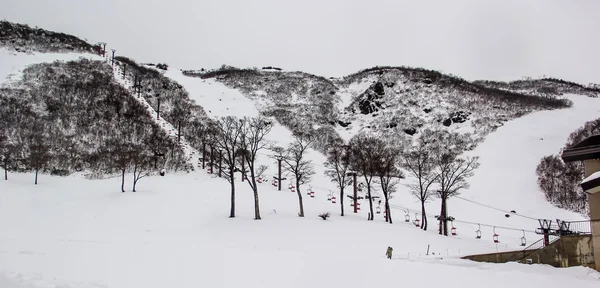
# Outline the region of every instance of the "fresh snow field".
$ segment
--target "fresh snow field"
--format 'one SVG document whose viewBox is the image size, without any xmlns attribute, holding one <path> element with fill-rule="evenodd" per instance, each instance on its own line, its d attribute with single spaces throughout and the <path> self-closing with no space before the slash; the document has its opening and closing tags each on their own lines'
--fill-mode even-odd
<svg viewBox="0 0 600 288">
<path fill-rule="evenodd" d="M 449 200 L 449 214 L 457 218 L 458 236 L 441 237 L 434 232 L 437 225 L 433 216 L 429 217 L 429 231 L 422 231 L 404 221 L 404 208 L 408 208 L 411 221 L 420 206 L 402 184 L 392 201 L 395 224 L 386 224 L 380 213 L 373 222 L 365 221 L 369 203 L 363 199 L 359 214 L 353 214 L 349 199 L 344 200 L 347 217 L 339 217 L 339 204 L 328 203 L 326 194 L 335 187 L 323 176 L 322 156 L 312 150 L 310 156 L 315 161 L 317 173 L 311 183 L 316 195 L 314 199 L 304 195 L 306 218 L 297 218 L 298 196 L 289 191 L 285 180 L 282 191 L 278 191 L 267 182 L 259 185 L 262 221 L 253 220 L 253 197 L 248 185 L 237 180 L 237 218 L 229 219 L 229 186 L 226 181 L 201 171 L 154 176 L 139 180 L 137 193 L 120 193 L 120 178 L 86 180 L 80 175 L 65 177 L 40 176 L 39 185 L 33 185 L 33 173 L 9 173 L 9 180 L 0 183 L 0 288 L 175 287 L 383 287 L 393 285 L 416 287 L 532 287 L 599 287 L 600 273 L 581 267 L 559 269 L 544 265 L 501 264 L 479 263 L 458 258 L 469 254 L 522 249 L 519 244 L 523 228 L 529 244 L 540 238 L 532 232 L 537 226 L 536 218 L 581 219 L 579 215 L 553 207 L 536 186 L 535 168 L 542 156 L 559 152 L 569 134 L 585 122 L 598 117 L 600 110 L 599 100 L 580 96 L 569 96 L 574 102 L 574 108 L 533 113 L 507 123 L 491 134 L 471 154 L 480 156 L 482 164 L 460 198 Z M 212 116 L 254 116 L 258 113 L 251 100 L 217 82 L 185 77 L 175 68 L 165 74 L 185 86 L 192 98 Z M 82 54 L 12 54 L 0 49 L 0 86 L 11 73 L 17 75 L 26 65 L 39 62 L 76 59 Z M 288 130 L 277 124 L 269 138 L 285 146 L 291 138 Z M 268 179 L 277 170 L 265 150 L 260 162 L 270 165 Z M 439 201 L 427 203 L 428 214 L 439 214 Z M 394 258 L 388 261 L 384 254 L 388 245 L 394 247 Z M 492 243 L 493 225 L 500 236 L 500 245 Z M 326 221 L 319 219 L 316 214 L 331 211 L 332 217 Z M 477 225 L 465 223 L 481 223 L 482 239 L 475 240 Z M 518 213 L 506 219 L 504 210 L 514 210 Z M 130 187 L 132 175 L 127 175 L 126 185 Z"/>
</svg>

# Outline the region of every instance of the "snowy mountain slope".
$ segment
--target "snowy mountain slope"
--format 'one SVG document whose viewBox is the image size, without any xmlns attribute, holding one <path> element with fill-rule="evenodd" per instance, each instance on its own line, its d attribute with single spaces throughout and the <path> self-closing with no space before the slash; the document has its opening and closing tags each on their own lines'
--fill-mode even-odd
<svg viewBox="0 0 600 288">
<path fill-rule="evenodd" d="M 537 190 L 533 174 L 540 157 L 561 147 L 572 129 L 597 113 L 597 100 L 580 96 L 567 96 L 574 104 L 572 108 L 537 112 L 509 121 L 488 136 L 471 154 L 481 157 L 482 166 L 471 180 L 472 187 L 459 198 L 450 199 L 450 215 L 457 217 L 458 236 L 444 237 L 436 234 L 434 218 L 430 218 L 430 231 L 422 231 L 403 220 L 405 208 L 409 208 L 410 221 L 419 206 L 402 185 L 392 201 L 395 225 L 388 225 L 379 213 L 374 222 L 366 222 L 367 202 L 362 200 L 362 210 L 357 214 L 350 213 L 344 218 L 338 216 L 339 206 L 328 201 L 326 195 L 334 187 L 323 175 L 323 156 L 314 150 L 308 155 L 316 164 L 317 173 L 311 184 L 316 193 L 316 198 L 305 197 L 306 219 L 297 218 L 297 195 L 286 190 L 279 192 L 267 183 L 260 185 L 262 221 L 253 221 L 253 195 L 245 183 L 238 182 L 237 219 L 228 219 L 229 189 L 227 182 L 200 171 L 187 174 L 171 173 L 164 177 L 148 177 L 140 181 L 137 193 L 118 193 L 116 179 L 89 181 L 76 176 L 49 178 L 37 186 L 31 185 L 32 174 L 13 174 L 9 180 L 0 182 L 0 284 L 9 287 L 193 287 L 205 285 L 216 287 L 238 287 L 242 286 L 281 287 L 333 286 L 358 287 L 399 283 L 416 287 L 448 285 L 475 287 L 484 282 L 491 287 L 546 285 L 577 285 L 581 287 L 597 287 L 600 275 L 585 268 L 555 269 L 545 266 L 481 264 L 455 258 L 468 254 L 519 249 L 521 229 L 525 230 L 529 244 L 539 236 L 529 232 L 538 226 L 533 217 L 575 219 L 581 216 L 551 207 Z M 189 97 L 206 109 L 210 117 L 256 115 L 270 102 L 258 97 L 249 96 L 211 79 L 185 77 L 171 67 L 164 75 L 180 83 L 189 93 Z M 375 87 L 367 80 L 337 89 L 342 108 L 354 101 L 353 97 Z M 283 146 L 290 141 L 291 131 L 278 123 L 269 138 Z M 315 96 L 295 93 L 290 100 L 304 103 L 287 112 L 309 106 L 305 100 Z M 259 162 L 269 165 L 268 178 L 274 173 L 274 164 L 265 151 Z M 394 246 L 394 260 L 385 260 L 383 254 L 386 246 Z M 496 245 L 491 241 L 492 226 L 496 226 L 502 243 Z M 14 60 L 14 66 L 2 73 L 6 75 L 23 69 L 20 60 Z M 482 240 L 474 240 L 474 223 L 481 223 Z M 427 207 L 430 214 L 438 214 L 439 202 L 433 200 Z M 320 220 L 315 215 L 329 211 L 334 216 L 326 221 Z M 504 212 L 492 209 L 517 210 L 518 216 L 504 217 Z M 474 126 L 468 122 L 449 126 L 467 130 Z M 359 123 L 372 124 L 366 115 L 356 115 Z M 173 123 L 165 123 L 165 127 L 173 137 Z M 346 137 L 358 132 L 354 125 Z M 345 200 L 346 212 L 351 211 L 350 202 Z M 121 83 L 130 88 L 130 78 Z M 269 94 L 256 90 L 256 96 Z M 429 244 L 431 254 L 425 256 Z M 129 183 L 133 175 L 127 173 Z"/>
<path fill-rule="evenodd" d="M 567 95 L 567 99 L 573 102 L 573 107 L 563 109 L 535 112 L 509 121 L 492 133 L 473 151 L 468 154 L 480 157 L 482 165 L 470 181 L 471 188 L 463 192 L 462 199 L 456 198 L 449 200 L 450 214 L 457 219 L 453 225 L 460 231 L 457 238 L 466 239 L 474 238 L 476 229 L 482 231 L 482 241 L 492 242 L 493 229 L 496 225 L 496 233 L 502 235 L 501 243 L 512 249 L 520 249 L 521 236 L 526 238 L 529 244 L 541 237 L 533 232 L 539 226 L 537 218 L 572 220 L 582 219 L 581 215 L 554 207 L 546 200 L 536 184 L 535 169 L 539 160 L 547 152 L 560 147 L 572 129 L 587 119 L 594 118 L 598 113 L 598 99 L 585 96 Z M 211 78 L 186 77 L 179 72 L 172 70 L 166 74 L 190 91 L 190 96 L 202 106 L 211 111 L 218 111 L 219 116 L 236 115 L 236 111 L 257 115 L 258 111 L 252 110 L 254 97 L 246 98 L 238 90 L 229 88 Z M 401 181 L 392 203 L 394 207 L 393 215 L 398 222 L 404 221 L 407 209 L 411 221 L 415 220 L 415 212 L 420 219 L 420 205 L 405 185 L 412 182 L 412 177 Z M 319 170 L 310 184 L 321 200 L 332 191 L 339 198 L 336 187 L 324 176 L 323 157 L 320 153 L 311 153 L 310 158 Z M 348 103 L 352 94 L 370 84 L 368 80 L 351 83 L 345 90 L 341 90 L 341 101 Z M 430 230 L 436 230 L 437 226 L 434 216 L 439 214 L 440 200 L 434 200 L 426 205 L 429 216 Z M 273 141 L 280 141 L 289 137 L 290 133 L 283 134 L 275 130 L 271 136 Z M 469 129 L 469 123 L 453 123 L 450 128 L 455 129 Z M 269 165 L 269 173 L 275 169 L 273 161 L 266 161 L 262 163 Z M 382 197 L 376 185 L 373 194 Z M 510 214 L 510 210 L 515 210 L 518 215 Z M 222 95 L 218 97 L 208 97 L 204 95 Z M 364 204 L 363 213 L 369 209 Z M 486 206 L 490 206 L 504 211 L 499 211 Z M 345 193 L 350 193 L 352 189 L 347 189 Z M 512 217 L 505 217 L 506 212 Z M 378 219 L 383 220 L 380 213 Z M 347 206 L 347 211 L 353 209 Z"/>
<path fill-rule="evenodd" d="M 213 110 L 217 112 L 219 116 L 228 115 L 245 115 L 250 116 L 259 114 L 256 109 L 249 109 L 253 103 L 236 90 L 228 88 L 222 84 L 215 82 L 211 79 L 205 80 L 194 78 L 185 77 L 175 69 L 170 69 L 167 73 L 167 75 L 181 84 L 190 91 L 191 97 L 212 113 Z M 321 164 L 323 163 L 323 156 L 313 151 L 309 157 L 316 163 L 317 174 L 310 184 L 313 189 L 317 193 L 317 197 L 323 199 L 326 194 L 331 190 L 336 191 L 333 186 L 323 175 L 324 168 Z M 271 140 L 279 142 L 280 145 L 286 145 L 286 140 L 290 140 L 290 132 L 284 127 L 277 125 L 270 136 Z M 480 213 L 472 213 L 470 212 L 457 219 L 463 219 L 472 222 L 480 222 L 484 224 L 495 225 L 505 227 L 506 222 L 504 218 L 500 217 L 491 221 L 486 221 L 486 218 L 473 219 L 471 215 L 479 215 Z M 414 199 L 409 196 L 407 192 L 402 190 L 397 193 L 397 198 L 391 202 L 399 207 L 403 207 L 416 210 L 417 206 L 406 205 L 406 203 L 414 203 Z M 267 172 L 267 179 L 275 175 L 276 171 L 272 160 L 267 157 L 268 152 L 263 154 L 259 162 L 268 165 L 270 169 Z M 521 228 L 531 231 L 535 227 L 536 223 L 531 223 L 531 219 L 525 219 L 530 223 L 525 224 L 513 221 L 509 227 L 516 228 Z M 428 205 L 428 211 L 434 215 L 437 214 L 437 202 L 433 202 Z M 509 243 L 513 244 L 518 243 L 519 233 L 513 233 L 507 230 L 512 239 Z M 494 175 L 492 172 L 484 174 L 478 172 L 476 175 L 486 175 L 486 179 L 483 183 L 489 182 L 489 175 Z M 471 207 L 464 209 L 458 204 L 455 210 L 462 211 L 473 211 Z M 395 214 L 397 220 L 402 218 L 404 211 L 398 211 Z M 221 98 L 203 96 L 205 95 L 222 95 Z M 115 68 L 117 78 L 119 78 L 119 68 Z M 531 239 L 537 237 L 535 234 L 526 236 Z M 544 209 L 530 208 L 533 211 L 545 210 L 546 206 Z M 588 117 L 586 113 L 578 113 L 582 117 Z M 462 230 L 463 228 L 457 221 L 456 226 Z M 484 216 L 488 210 L 483 209 L 481 212 Z M 576 215 L 567 213 L 566 216 L 578 217 Z M 174 128 L 172 127 L 168 131 L 174 134 Z M 124 82 L 125 85 L 131 85 L 131 82 Z M 487 195 L 485 196 L 479 196 L 486 200 Z M 411 219 L 415 217 L 410 213 Z M 466 205 L 474 205 L 467 202 Z M 410 181 L 408 178 L 404 183 Z M 468 229 L 474 230 L 474 228 L 470 227 Z M 516 211 L 523 211 L 517 208 Z M 530 185 L 526 187 L 534 188 Z M 366 210 L 365 205 L 362 210 Z M 555 217 L 553 212 L 551 217 Z M 486 235 L 491 235 L 491 233 L 486 233 Z M 484 227 L 482 230 L 489 229 Z M 223 99 L 218 102 L 217 99 Z M 544 200 L 540 203 L 546 203 Z M 450 204 L 454 207 L 456 204 Z M 537 195 L 533 193 L 530 195 Z"/>
<path fill-rule="evenodd" d="M 210 117 L 214 119 L 218 117 L 230 116 L 243 117 L 255 117 L 260 114 L 259 109 L 255 107 L 261 105 L 246 97 L 237 90 L 228 87 L 212 79 L 203 79 L 187 77 L 178 69 L 172 68 L 165 73 L 165 75 L 183 86 L 189 92 L 190 98 L 205 109 Z M 277 146 L 286 148 L 292 140 L 292 133 L 275 119 L 273 119 L 275 124 L 271 132 L 266 138 Z M 265 171 L 265 178 L 271 180 L 277 173 L 276 161 L 269 157 L 274 154 L 270 151 L 261 151 L 257 163 L 260 165 L 266 165 L 270 167 Z M 325 159 L 323 155 L 312 149 L 309 148 L 308 157 L 318 164 L 323 163 Z M 327 187 L 329 181 L 318 176 L 311 185 Z M 282 189 L 286 189 L 290 183 L 291 177 L 288 172 L 282 172 L 283 177 L 289 179 L 282 183 Z M 316 175 L 323 175 L 325 168 L 319 165 L 315 167 Z M 305 191 L 309 187 L 304 187 Z"/>
<path fill-rule="evenodd" d="M 394 139 L 410 137 L 427 128 L 438 127 L 464 133 L 471 132 L 478 141 L 505 122 L 533 111 L 562 108 L 571 105 L 558 92 L 572 91 L 584 91 L 587 95 L 597 97 L 600 90 L 584 87 L 575 83 L 565 82 L 557 93 L 544 94 L 522 93 L 466 81 L 455 76 L 419 68 L 399 67 L 373 67 L 338 79 L 334 78 L 327 79 L 306 73 L 298 72 L 246 69 L 224 66 L 219 69 L 208 71 L 184 71 L 184 75 L 204 79 L 212 79 L 239 90 L 247 97 L 261 104 L 257 106 L 262 113 L 276 117 L 278 121 L 288 128 L 312 131 L 311 124 L 319 124 L 318 129 L 314 132 L 322 140 L 316 148 L 322 152 L 327 143 L 334 139 L 348 139 L 360 131 L 366 131 Z M 557 83 L 548 81 L 539 83 L 537 87 L 549 88 Z"/>
<path fill-rule="evenodd" d="M 462 255 L 505 248 L 473 239 L 446 238 L 402 223 L 391 226 L 381 221 L 367 223 L 362 216 L 350 215 L 344 218 L 334 215 L 327 221 L 317 219 L 316 212 L 337 210 L 337 206 L 322 199 L 307 199 L 307 218 L 301 219 L 296 216 L 296 202 L 294 193 L 276 191 L 265 184 L 261 188 L 263 221 L 253 221 L 252 196 L 248 187 L 239 184 L 238 219 L 227 219 L 228 203 L 227 183 L 200 173 L 187 174 L 170 174 L 164 177 L 150 177 L 139 182 L 139 193 L 117 193 L 113 192 L 114 180 L 86 180 L 72 176 L 61 178 L 54 177 L 35 187 L 31 185 L 27 174 L 20 174 L 0 184 L 0 225 L 5 233 L 0 236 L 0 278 L 15 279 L 16 287 L 51 287 L 62 283 L 63 287 L 196 287 L 201 284 L 216 287 L 237 287 L 258 284 L 262 287 L 281 287 L 282 283 L 289 287 L 324 286 L 364 287 L 401 281 L 415 287 L 429 287 L 450 281 L 458 285 L 470 287 L 495 279 L 487 286 L 496 287 L 567 283 L 581 287 L 595 287 L 600 279 L 600 275 L 585 268 L 557 269 L 545 266 L 531 266 L 516 264 L 488 264 L 452 259 Z M 394 247 L 394 260 L 383 258 L 386 246 Z M 421 277 L 432 274 L 442 277 Z M 430 256 L 425 255 L 429 244 Z"/>
<path fill-rule="evenodd" d="M 449 200 L 449 214 L 457 219 L 453 225 L 458 228 L 459 235 L 472 238 L 479 226 L 473 223 L 481 223 L 482 240 L 491 241 L 494 225 L 498 227 L 496 231 L 500 236 L 501 243 L 509 243 L 517 245 L 524 229 L 528 241 L 536 240 L 541 237 L 532 232 L 539 226 L 537 219 L 585 220 L 580 214 L 557 208 L 548 202 L 536 182 L 535 170 L 541 157 L 562 147 L 569 134 L 583 122 L 600 114 L 600 99 L 579 95 L 566 96 L 575 103 L 572 108 L 557 110 L 535 112 L 507 122 L 494 132 L 489 134 L 482 143 L 472 151 L 466 153 L 472 156 L 479 156 L 481 165 L 469 182 L 471 187 L 461 193 L 460 197 Z M 412 209 L 413 213 L 419 211 L 419 203 L 404 189 L 396 193 L 396 198 L 392 200 L 392 204 Z M 437 199 L 427 205 L 428 213 L 439 215 L 440 204 Z M 516 228 L 514 230 L 504 229 L 499 227 Z M 504 214 L 509 214 L 511 218 L 506 218 Z M 516 215 L 509 211 L 516 210 Z M 433 228 L 438 226 L 434 223 Z"/>
</svg>

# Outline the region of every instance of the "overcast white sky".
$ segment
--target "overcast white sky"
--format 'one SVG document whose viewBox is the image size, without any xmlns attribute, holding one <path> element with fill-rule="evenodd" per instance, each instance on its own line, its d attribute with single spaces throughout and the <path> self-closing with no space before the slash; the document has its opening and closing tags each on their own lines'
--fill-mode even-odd
<svg viewBox="0 0 600 288">
<path fill-rule="evenodd" d="M 472 80 L 479 79 L 511 80 L 527 76 L 536 77 L 546 75 L 584 83 L 600 83 L 600 0 L 530 0 L 471 0 L 411 1 L 382 0 L 142 0 L 0 0 L 0 18 L 11 21 L 76 35 L 94 42 L 103 41 L 117 49 L 117 53 L 144 62 L 166 62 L 172 66 L 185 69 L 217 68 L 224 64 L 245 67 L 273 65 L 290 70 L 300 70 L 324 76 L 340 76 L 377 65 L 407 65 L 439 70 Z"/>
</svg>

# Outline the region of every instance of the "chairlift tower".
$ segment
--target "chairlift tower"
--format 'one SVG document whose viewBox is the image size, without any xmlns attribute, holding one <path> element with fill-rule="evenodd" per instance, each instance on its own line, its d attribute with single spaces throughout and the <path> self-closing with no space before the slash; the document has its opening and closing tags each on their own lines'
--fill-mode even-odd
<svg viewBox="0 0 600 288">
<path fill-rule="evenodd" d="M 553 220 L 545 219 L 538 219 L 538 221 L 540 226 L 541 227 L 536 229 L 536 234 L 539 234 L 544 235 L 544 246 L 546 246 L 550 244 L 549 236 L 552 232 L 553 235 L 554 231 L 551 229 L 552 221 Z"/>
</svg>

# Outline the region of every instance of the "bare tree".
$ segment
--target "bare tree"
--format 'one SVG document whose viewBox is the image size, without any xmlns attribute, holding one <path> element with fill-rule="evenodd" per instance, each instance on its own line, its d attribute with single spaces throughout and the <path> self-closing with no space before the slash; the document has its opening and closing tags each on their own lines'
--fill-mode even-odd
<svg viewBox="0 0 600 288">
<path fill-rule="evenodd" d="M 459 157 L 463 152 L 469 149 L 472 144 L 469 135 L 460 135 L 456 133 L 443 132 L 438 134 L 438 145 L 436 149 L 434 159 L 436 167 L 434 174 L 436 175 L 436 181 L 439 186 L 438 196 L 441 200 L 441 211 L 439 217 L 439 234 L 448 235 L 448 230 L 447 223 L 449 219 L 447 208 L 447 200 L 452 197 L 459 195 L 459 190 L 469 188 L 467 179 L 473 175 L 474 171 L 479 166 L 478 157 Z"/>
<path fill-rule="evenodd" d="M 35 179 L 34 183 L 38 185 L 38 175 L 39 171 L 45 168 L 51 158 L 50 144 L 45 130 L 46 126 L 40 119 L 34 119 L 30 126 L 28 125 L 26 132 L 28 148 L 27 160 L 29 167 L 35 171 Z"/>
<path fill-rule="evenodd" d="M 252 118 L 245 117 L 242 122 L 241 131 L 241 146 L 244 151 L 242 154 L 246 161 L 250 173 L 250 177 L 247 182 L 253 191 L 254 196 L 255 216 L 255 220 L 261 220 L 260 212 L 258 188 L 256 178 L 261 177 L 264 172 L 268 167 L 263 165 L 256 167 L 256 156 L 259 151 L 268 148 L 273 144 L 265 138 L 270 132 L 273 126 L 273 122 L 261 116 Z"/>
<path fill-rule="evenodd" d="M 309 135 L 301 134 L 295 134 L 293 141 L 288 147 L 286 151 L 286 155 L 283 159 L 284 166 L 287 171 L 294 175 L 296 190 L 298 197 L 300 211 L 298 215 L 304 218 L 304 213 L 303 200 L 301 192 L 301 185 L 307 183 L 315 173 L 313 165 L 311 161 L 306 159 L 306 152 L 310 145 L 314 142 L 314 138 Z"/>
<path fill-rule="evenodd" d="M 153 170 L 152 171 L 153 163 L 153 156 L 148 148 L 142 145 L 135 145 L 130 151 L 130 155 L 129 157 L 133 171 L 133 181 L 132 192 L 136 192 L 136 186 L 138 181 L 143 178 L 151 175 Z"/>
<path fill-rule="evenodd" d="M 106 152 L 101 153 L 105 155 L 109 155 L 110 159 L 110 168 L 118 169 L 121 173 L 121 192 L 125 192 L 124 187 L 125 179 L 125 175 L 130 165 L 131 145 L 127 143 L 124 143 L 115 139 L 109 139 L 106 144 Z"/>
<path fill-rule="evenodd" d="M 225 173 L 225 177 L 230 184 L 231 190 L 230 218 L 235 218 L 235 172 L 239 170 L 236 166 L 236 151 L 241 146 L 243 141 L 242 136 L 242 131 L 243 121 L 231 116 L 226 116 L 228 117 L 219 118 L 214 125 L 213 129 L 215 132 L 212 136 L 212 141 L 218 150 L 222 151 L 223 160 L 226 168 Z"/>
<path fill-rule="evenodd" d="M 384 194 L 386 218 L 386 222 L 393 223 L 392 216 L 389 204 L 389 200 L 394 192 L 400 178 L 404 178 L 402 171 L 398 169 L 396 165 L 398 157 L 400 153 L 399 149 L 390 145 L 386 145 L 375 151 L 374 151 L 372 160 L 374 163 L 374 171 L 378 178 L 378 182 L 380 183 L 383 194 Z"/>
<path fill-rule="evenodd" d="M 34 182 L 37 186 L 38 182 L 38 175 L 39 171 L 45 168 L 51 158 L 49 147 L 47 143 L 42 142 L 43 141 L 31 143 L 29 146 L 29 155 L 28 159 L 30 167 L 35 171 L 35 180 Z"/>
<path fill-rule="evenodd" d="M 363 177 L 367 188 L 367 196 L 369 200 L 369 207 L 370 211 L 368 219 L 370 221 L 374 219 L 372 195 L 371 196 L 373 176 L 376 176 L 376 166 L 373 160 L 376 152 L 383 148 L 386 144 L 378 138 L 361 133 L 361 134 L 356 135 L 350 140 L 351 154 L 350 168 L 355 171 Z"/>
<path fill-rule="evenodd" d="M 327 169 L 325 173 L 330 179 L 333 182 L 338 186 L 340 193 L 340 202 L 341 216 L 344 216 L 344 191 L 345 187 L 349 185 L 351 180 L 349 179 L 347 174 L 349 170 L 351 149 L 350 150 L 350 146 L 341 144 L 339 143 L 335 143 L 330 146 L 327 151 L 327 159 L 324 164 Z"/>
<path fill-rule="evenodd" d="M 22 145 L 16 145 L 12 143 L 8 139 L 4 141 L 0 141 L 0 165 L 4 170 L 4 176 L 5 180 L 8 180 L 8 171 L 14 169 L 17 163 L 17 156 L 19 152 L 19 148 Z"/>
<path fill-rule="evenodd" d="M 424 138 L 427 133 L 424 131 L 421 136 L 417 141 L 416 145 L 407 150 L 401 159 L 401 166 L 407 170 L 409 174 L 416 179 L 416 183 L 408 184 L 412 194 L 421 202 L 421 229 L 426 230 L 428 225 L 426 213 L 425 204 L 430 200 L 431 196 L 430 188 L 436 181 L 438 175 L 433 171 L 435 167 L 435 160 L 434 156 L 427 146 L 428 140 Z"/>
<path fill-rule="evenodd" d="M 191 146 L 197 148 L 201 153 L 202 165 L 202 169 L 206 168 L 205 167 L 206 161 L 206 156 L 208 140 L 211 136 L 211 135 L 215 133 L 214 129 L 214 125 L 211 120 L 197 119 L 192 119 L 188 125 L 189 126 L 188 130 L 190 130 L 190 135 L 186 137 Z"/>
</svg>

